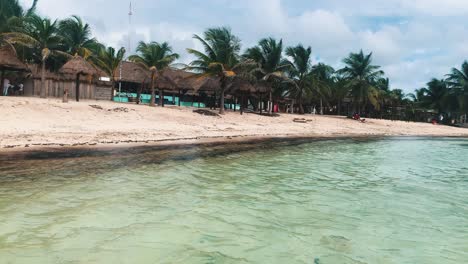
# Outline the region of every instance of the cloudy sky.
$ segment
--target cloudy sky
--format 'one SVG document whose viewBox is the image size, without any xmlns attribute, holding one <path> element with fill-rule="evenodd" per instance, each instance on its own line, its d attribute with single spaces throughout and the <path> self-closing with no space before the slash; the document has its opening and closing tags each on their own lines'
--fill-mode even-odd
<svg viewBox="0 0 468 264">
<path fill-rule="evenodd" d="M 92 26 L 95 36 L 104 43 L 117 47 L 124 46 L 128 49 L 128 36 L 130 31 L 132 50 L 138 41 L 168 41 L 181 56 L 184 63 L 192 59 L 185 53 L 185 47 L 199 48 L 199 44 L 192 40 L 193 33 L 202 33 L 205 28 L 216 26 L 228 26 L 243 40 L 243 49 L 252 46 L 261 38 L 271 36 L 283 39 L 288 46 L 300 43 L 312 46 L 315 61 L 321 61 L 340 68 L 343 57 L 362 48 L 366 52 L 374 52 L 374 62 L 382 66 L 387 75 L 391 80 L 392 88 L 401 88 L 408 92 L 421 87 L 432 77 L 442 78 L 454 66 L 459 67 L 463 61 L 468 59 L 468 0 L 462 0 L 270 0 L 132 0 L 133 14 L 131 28 L 128 20 L 129 0 L 39 0 L 38 9 L 39 13 L 54 18 L 63 18 L 74 14 L 82 17 Z M 33 0 L 20 0 L 25 6 L 29 6 Z"/>
</svg>

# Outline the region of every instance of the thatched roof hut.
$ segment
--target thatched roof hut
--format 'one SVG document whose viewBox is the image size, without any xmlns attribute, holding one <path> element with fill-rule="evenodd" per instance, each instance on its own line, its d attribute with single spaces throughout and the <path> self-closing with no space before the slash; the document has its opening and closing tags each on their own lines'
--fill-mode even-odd
<svg viewBox="0 0 468 264">
<path fill-rule="evenodd" d="M 241 78 L 234 78 L 229 84 L 227 88 L 229 92 L 235 92 L 239 91 L 243 92 L 254 93 L 256 92 L 256 88 L 251 84 L 247 81 Z"/>
<path fill-rule="evenodd" d="M 80 76 L 82 75 L 86 75 L 91 76 L 96 74 L 97 70 L 89 63 L 83 58 L 79 56 L 75 56 L 64 65 L 62 67 L 59 71 L 60 73 L 65 74 L 75 74 L 76 76 L 76 101 L 79 101 L 80 97 Z M 64 90 L 63 102 L 68 102 L 68 90 Z"/>
<path fill-rule="evenodd" d="M 0 71 L 6 71 L 4 70 L 15 71 L 29 71 L 29 69 L 26 64 L 22 62 L 17 58 L 16 53 L 12 47 L 8 45 L 3 45 L 5 46 L 0 46 Z"/>
<path fill-rule="evenodd" d="M 219 89 L 220 87 L 220 81 L 218 78 L 206 77 L 193 77 L 188 79 L 192 87 L 192 89 L 198 92 L 213 93 Z"/>
<path fill-rule="evenodd" d="M 97 72 L 96 68 L 95 68 L 83 58 L 80 56 L 75 56 L 64 65 L 62 67 L 59 71 L 59 72 L 64 74 L 83 75 L 95 75 Z"/>
<path fill-rule="evenodd" d="M 168 68 L 158 74 L 156 81 L 156 87 L 159 89 L 175 91 L 175 90 L 179 89 L 178 82 L 178 80 L 183 77 L 181 77 L 182 74 L 180 70 L 172 69 Z"/>
<path fill-rule="evenodd" d="M 150 81 L 151 77 L 151 73 L 141 65 L 137 63 L 126 61 L 122 61 L 121 63 L 121 67 L 119 67 L 115 70 L 114 75 L 116 81 L 120 81 L 140 84 L 144 82 L 147 83 Z"/>
</svg>

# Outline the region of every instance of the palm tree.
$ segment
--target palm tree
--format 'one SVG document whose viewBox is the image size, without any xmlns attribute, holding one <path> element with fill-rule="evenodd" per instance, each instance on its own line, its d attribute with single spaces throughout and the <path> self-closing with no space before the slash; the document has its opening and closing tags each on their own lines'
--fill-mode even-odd
<svg viewBox="0 0 468 264">
<path fill-rule="evenodd" d="M 333 88 L 335 88 L 336 77 L 334 68 L 324 63 L 318 63 L 312 67 L 310 74 L 311 84 L 311 89 L 313 93 L 320 101 L 320 114 L 323 114 L 323 100 L 327 100 L 330 96 Z"/>
<path fill-rule="evenodd" d="M 342 104 L 344 100 L 349 94 L 350 90 L 345 79 L 338 77 L 340 76 L 335 76 L 335 80 L 332 84 L 332 85 L 330 89 L 329 99 L 330 97 L 329 102 L 336 104 L 337 108 L 337 114 L 341 116 L 342 108 Z"/>
<path fill-rule="evenodd" d="M 94 51 L 99 52 L 100 48 L 99 44 L 96 39 L 91 37 L 91 30 L 88 24 L 83 22 L 81 18 L 77 16 L 71 16 L 73 17 L 60 21 L 59 25 L 60 33 L 63 40 L 66 44 L 66 48 L 67 52 L 74 56 L 74 55 L 78 55 L 86 59 L 88 59 Z"/>
<path fill-rule="evenodd" d="M 103 48 L 100 50 L 99 54 L 95 57 L 94 62 L 97 66 L 110 76 L 112 87 L 111 91 L 110 100 L 114 99 L 113 98 L 115 85 L 115 73 L 119 66 L 122 61 L 124 60 L 126 51 L 123 47 L 118 50 L 117 53 L 113 47 L 108 47 L 107 49 Z"/>
<path fill-rule="evenodd" d="M 20 4 L 18 0 L 9 0 L 7 1 L 0 1 L 0 32 L 12 32 L 16 28 L 21 25 L 22 20 L 30 15 L 34 14 L 38 0 L 34 0 L 30 8 L 25 11 Z"/>
<path fill-rule="evenodd" d="M 374 65 L 372 63 L 372 53 L 365 55 L 362 50 L 358 53 L 352 53 L 342 61 L 346 66 L 337 72 L 341 74 L 347 79 L 349 88 L 351 89 L 351 93 L 358 108 L 358 111 L 361 111 L 361 104 L 365 109 L 367 102 L 370 102 L 374 107 L 378 107 L 378 89 L 373 84 L 385 73 L 380 70 L 380 66 Z"/>
<path fill-rule="evenodd" d="M 425 95 L 426 93 L 424 105 L 438 111 L 438 113 L 443 113 L 446 107 L 448 97 L 448 93 L 447 84 L 443 79 L 439 80 L 434 78 L 429 82 L 427 84 L 427 88 L 424 89 Z"/>
<path fill-rule="evenodd" d="M 25 21 L 24 34 L 28 35 L 30 41 L 29 45 L 34 47 L 34 55 L 38 56 L 40 59 L 42 67 L 41 68 L 41 76 L 40 97 L 45 99 L 46 95 L 44 87 L 45 79 L 45 72 L 46 62 L 50 56 L 54 54 L 67 56 L 70 57 L 69 55 L 61 51 L 63 47 L 62 46 L 62 39 L 59 35 L 59 29 L 58 25 L 57 20 L 53 21 L 47 18 L 42 18 L 36 15 L 32 15 L 27 17 Z"/>
<path fill-rule="evenodd" d="M 458 97 L 458 103 L 460 107 L 459 111 L 460 110 L 467 110 L 468 104 L 468 61 L 464 61 L 460 69 L 454 68 L 452 69 L 450 74 L 448 74 L 447 83 L 449 87 L 454 93 L 454 95 Z"/>
<path fill-rule="evenodd" d="M 9 45 L 16 51 L 14 45 L 17 44 L 25 46 L 30 45 L 31 41 L 32 41 L 30 37 L 25 34 L 21 32 L 24 27 L 24 23 L 25 19 L 33 15 L 36 8 L 37 0 L 34 0 L 32 6 L 25 12 L 17 0 L 13 0 L 11 1 L 0 1 L 0 45 Z"/>
<path fill-rule="evenodd" d="M 426 96 L 426 90 L 425 88 L 421 88 L 419 89 L 415 89 L 414 93 L 409 93 L 408 96 L 412 101 L 416 103 L 420 103 L 424 101 Z"/>
<path fill-rule="evenodd" d="M 295 98 L 298 102 L 300 114 L 304 114 L 303 100 L 306 96 L 310 95 L 311 80 L 310 72 L 312 68 L 311 61 L 312 50 L 310 46 L 306 48 L 300 44 L 294 47 L 288 47 L 286 50 L 286 55 L 292 59 L 285 62 L 289 65 L 288 70 L 289 76 L 293 81 L 291 86 L 290 95 Z"/>
<path fill-rule="evenodd" d="M 194 39 L 198 40 L 203 46 L 204 52 L 193 49 L 187 49 L 188 53 L 194 55 L 196 58 L 186 69 L 196 72 L 199 78 L 214 77 L 219 79 L 220 83 L 220 108 L 219 113 L 224 115 L 224 98 L 229 79 L 235 77 L 241 69 L 244 64 L 240 61 L 240 57 L 239 53 L 241 48 L 241 44 L 240 40 L 237 36 L 233 35 L 230 29 L 225 27 L 219 28 L 210 28 L 204 32 L 203 38 L 195 34 Z"/>
<path fill-rule="evenodd" d="M 282 58 L 283 46 L 283 42 L 281 39 L 278 41 L 272 38 L 266 38 L 259 41 L 258 45 L 251 48 L 247 49 L 244 55 L 243 54 L 244 59 L 251 60 L 258 64 L 258 68 L 254 70 L 257 74 L 258 81 L 268 83 L 270 88 L 269 95 L 268 113 L 271 115 L 272 111 L 272 94 L 273 86 L 279 81 L 287 79 L 283 72 L 287 66 L 284 62 Z"/>
<path fill-rule="evenodd" d="M 140 64 L 151 72 L 151 97 L 150 106 L 155 106 L 155 83 L 156 75 L 161 73 L 165 69 L 171 65 L 175 60 L 179 58 L 179 54 L 173 53 L 172 48 L 167 42 L 159 43 L 155 42 L 146 43 L 142 41 L 138 44 L 137 49 L 138 55 L 133 55 L 129 57 L 129 60 L 133 61 Z M 163 106 L 163 96 L 162 89 L 159 89 L 159 98 L 160 106 Z"/>
</svg>

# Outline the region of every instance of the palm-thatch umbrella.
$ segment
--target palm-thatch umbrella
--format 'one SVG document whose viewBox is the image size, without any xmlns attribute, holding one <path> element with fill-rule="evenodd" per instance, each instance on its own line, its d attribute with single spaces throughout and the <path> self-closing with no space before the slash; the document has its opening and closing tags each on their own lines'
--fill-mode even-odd
<svg viewBox="0 0 468 264">
<path fill-rule="evenodd" d="M 15 50 L 9 45 L 3 45 L 5 46 L 0 46 L 0 60 L 1 84 L 0 89 L 3 89 L 4 83 L 4 75 L 5 71 L 29 71 L 29 68 L 22 62 L 17 58 Z"/>
<path fill-rule="evenodd" d="M 76 74 L 76 99 L 77 103 L 79 101 L 80 81 L 80 75 L 92 75 L 97 73 L 96 69 L 83 58 L 77 55 L 76 55 L 63 66 L 60 70 L 61 73 L 68 74 Z M 63 102 L 68 102 L 68 90 L 66 89 L 65 88 L 64 93 Z"/>
</svg>

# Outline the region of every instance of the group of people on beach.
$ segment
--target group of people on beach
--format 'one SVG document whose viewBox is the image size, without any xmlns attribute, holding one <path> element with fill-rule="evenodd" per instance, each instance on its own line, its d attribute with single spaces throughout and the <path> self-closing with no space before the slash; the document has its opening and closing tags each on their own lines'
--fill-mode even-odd
<svg viewBox="0 0 468 264">
<path fill-rule="evenodd" d="M 14 95 L 22 95 L 24 92 L 24 87 L 23 83 L 19 82 L 15 84 L 11 83 L 9 79 L 4 79 L 3 86 L 3 90 L 2 94 L 3 96 Z"/>
</svg>

